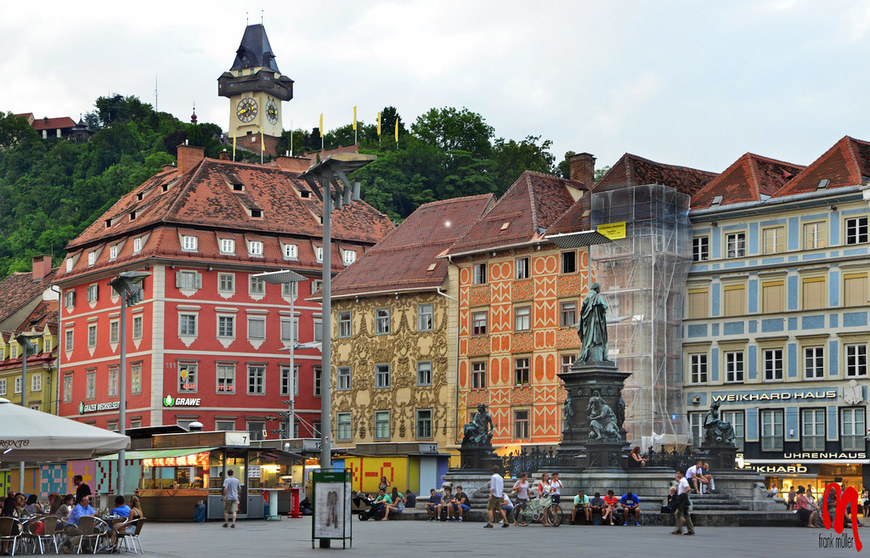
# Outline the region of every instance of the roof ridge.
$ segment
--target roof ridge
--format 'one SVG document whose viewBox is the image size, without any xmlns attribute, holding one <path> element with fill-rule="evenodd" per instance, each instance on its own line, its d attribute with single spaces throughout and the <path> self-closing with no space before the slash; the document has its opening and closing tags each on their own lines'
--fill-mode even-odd
<svg viewBox="0 0 870 558">
<path fill-rule="evenodd" d="M 480 198 L 491 197 L 495 195 L 492 193 L 487 193 L 483 194 L 479 194 L 467 196 L 462 196 L 429 202 L 420 205 L 417 209 L 432 207 L 440 205 L 446 205 L 451 203 L 466 202 Z"/>
<path fill-rule="evenodd" d="M 534 226 L 533 234 L 535 234 L 538 228 L 538 220 L 536 200 L 534 193 L 534 187 L 530 179 L 530 175 L 528 172 L 524 172 L 524 176 L 526 183 L 526 189 L 531 212 L 531 217 L 533 228 Z"/>
<path fill-rule="evenodd" d="M 750 154 L 745 155 L 748 164 L 751 184 L 750 187 L 752 188 L 754 196 L 758 199 L 761 199 L 761 181 L 759 175 L 757 166 L 758 162 L 756 158 L 752 157 Z"/>
<path fill-rule="evenodd" d="M 853 165 L 855 170 L 858 183 L 862 182 L 863 177 L 860 164 L 858 160 L 858 156 L 854 149 L 855 139 L 847 135 L 843 137 L 849 139 L 846 141 L 846 145 L 849 155 L 851 165 Z"/>
<path fill-rule="evenodd" d="M 755 159 L 763 160 L 769 162 L 786 165 L 799 168 L 806 168 L 806 165 L 803 165 L 769 157 L 751 152 L 747 152 L 742 156 L 749 156 Z"/>
<path fill-rule="evenodd" d="M 649 159 L 627 152 L 623 155 L 629 157 L 647 162 L 656 165 L 668 167 L 675 169 L 682 169 L 692 171 L 700 172 L 717 175 L 720 174 L 715 172 L 682 165 L 675 165 L 667 163 L 663 163 Z"/>
</svg>

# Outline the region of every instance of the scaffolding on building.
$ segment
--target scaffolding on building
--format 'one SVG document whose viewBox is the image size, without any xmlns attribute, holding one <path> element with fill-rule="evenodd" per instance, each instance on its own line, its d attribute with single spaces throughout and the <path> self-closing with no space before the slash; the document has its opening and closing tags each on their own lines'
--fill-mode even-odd
<svg viewBox="0 0 870 558">
<path fill-rule="evenodd" d="M 690 197 L 661 184 L 626 187 L 593 194 L 591 219 L 594 226 L 626 222 L 626 237 L 590 247 L 591 265 L 609 306 L 608 328 L 610 357 L 620 370 L 633 374 L 626 380 L 623 395 L 626 404 L 625 426 L 628 440 L 645 448 L 654 445 L 687 444 L 686 412 L 682 394 L 682 317 L 685 281 L 692 260 L 690 224 L 688 218 Z"/>
</svg>

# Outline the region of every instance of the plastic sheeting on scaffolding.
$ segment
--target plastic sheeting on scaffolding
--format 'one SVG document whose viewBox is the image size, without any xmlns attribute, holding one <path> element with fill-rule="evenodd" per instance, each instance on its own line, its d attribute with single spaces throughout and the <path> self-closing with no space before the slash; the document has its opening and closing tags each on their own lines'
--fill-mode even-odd
<svg viewBox="0 0 870 558">
<path fill-rule="evenodd" d="M 620 370 L 633 374 L 626 380 L 623 395 L 626 404 L 626 429 L 631 443 L 684 444 L 688 442 L 685 404 L 682 395 L 682 346 L 681 329 L 685 280 L 692 260 L 690 224 L 688 218 L 690 197 L 660 184 L 628 187 L 593 194 L 591 219 L 594 226 L 626 222 L 625 237 L 590 247 L 594 275 L 600 283 L 609 305 L 609 354 Z"/>
</svg>

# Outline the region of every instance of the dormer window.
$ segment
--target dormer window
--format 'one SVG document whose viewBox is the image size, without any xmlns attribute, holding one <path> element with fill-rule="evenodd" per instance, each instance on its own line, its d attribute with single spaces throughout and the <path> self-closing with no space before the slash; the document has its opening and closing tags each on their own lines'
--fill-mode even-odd
<svg viewBox="0 0 870 558">
<path fill-rule="evenodd" d="M 356 252 L 351 250 L 345 250 L 343 254 L 343 261 L 345 266 L 348 266 L 355 262 L 356 258 Z"/>
<path fill-rule="evenodd" d="M 258 209 L 251 208 L 249 211 L 252 218 L 262 218 L 262 210 Z"/>
<path fill-rule="evenodd" d="M 130 212 L 130 220 L 135 220 L 136 218 L 136 212 L 135 210 Z"/>
<path fill-rule="evenodd" d="M 112 224 L 112 219 L 106 219 L 105 222 L 105 226 L 106 228 L 110 228 Z"/>
<path fill-rule="evenodd" d="M 310 198 L 311 192 L 307 190 L 302 190 L 300 193 L 301 197 L 304 198 Z"/>
<path fill-rule="evenodd" d="M 144 196 L 144 193 L 141 192 L 137 194 L 137 199 L 138 201 L 142 201 Z"/>
<path fill-rule="evenodd" d="M 74 262 L 70 257 L 66 261 L 66 272 L 68 273 L 72 271 Z"/>
<path fill-rule="evenodd" d="M 233 190 L 236 191 L 243 191 L 243 185 L 241 184 L 233 184 Z"/>
<path fill-rule="evenodd" d="M 182 249 L 185 251 L 197 251 L 198 244 L 196 236 L 190 235 L 182 235 Z"/>
<path fill-rule="evenodd" d="M 298 260 L 298 246 L 294 244 L 284 244 L 284 259 Z"/>
<path fill-rule="evenodd" d="M 321 247 L 316 247 L 315 249 L 316 261 L 318 262 L 322 262 L 323 260 L 323 248 Z"/>
<path fill-rule="evenodd" d="M 235 243 L 233 239 L 228 239 L 224 238 L 226 239 L 221 239 L 220 250 L 222 254 L 235 254 Z"/>
<path fill-rule="evenodd" d="M 90 267 L 94 265 L 96 260 L 96 251 L 93 251 L 88 253 L 88 266 Z"/>
<path fill-rule="evenodd" d="M 168 191 L 168 184 L 163 184 L 162 187 L 162 191 L 164 192 Z"/>
<path fill-rule="evenodd" d="M 118 251 L 118 246 L 116 245 L 112 245 L 114 246 L 110 246 L 109 259 L 114 261 L 117 257 Z"/>
<path fill-rule="evenodd" d="M 249 241 L 249 254 L 252 256 L 263 256 L 263 245 L 262 241 Z"/>
<path fill-rule="evenodd" d="M 139 238 L 134 239 L 133 244 L 133 253 L 137 255 L 140 251 L 141 253 L 142 245 L 142 241 L 141 237 Z"/>
</svg>

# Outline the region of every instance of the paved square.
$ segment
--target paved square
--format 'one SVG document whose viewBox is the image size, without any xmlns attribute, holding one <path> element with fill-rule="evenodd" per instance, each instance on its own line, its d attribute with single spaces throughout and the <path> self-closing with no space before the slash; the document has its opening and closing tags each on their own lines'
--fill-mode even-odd
<svg viewBox="0 0 870 558">
<path fill-rule="evenodd" d="M 311 518 L 307 518 L 277 522 L 255 521 L 238 522 L 236 529 L 223 529 L 220 523 L 148 523 L 140 536 L 147 555 L 160 557 L 219 556 L 293 557 L 300 556 L 333 556 L 345 553 L 358 556 L 418 558 L 431 554 L 453 553 L 459 557 L 583 556 L 593 552 L 611 556 L 665 557 L 684 556 L 696 558 L 719 557 L 735 558 L 745 556 L 769 558 L 785 557 L 790 558 L 858 555 L 855 549 L 820 548 L 819 535 L 839 537 L 833 532 L 804 528 L 763 528 L 699 527 L 695 537 L 670 535 L 670 527 L 596 527 L 564 525 L 556 529 L 539 526 L 482 529 L 482 523 L 433 523 L 424 521 L 376 522 L 355 520 L 353 526 L 354 537 L 352 550 L 328 549 L 311 549 Z M 870 527 L 859 530 L 866 535 L 865 545 L 870 543 Z M 843 532 L 851 539 L 851 530 Z"/>
</svg>

